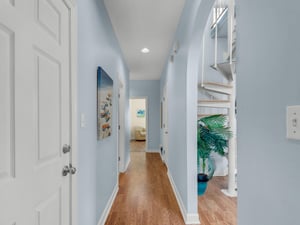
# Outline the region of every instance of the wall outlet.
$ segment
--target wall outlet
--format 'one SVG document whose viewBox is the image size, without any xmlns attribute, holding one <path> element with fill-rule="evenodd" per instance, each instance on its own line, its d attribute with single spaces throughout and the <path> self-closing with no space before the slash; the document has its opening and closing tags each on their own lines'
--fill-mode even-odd
<svg viewBox="0 0 300 225">
<path fill-rule="evenodd" d="M 289 106 L 287 107 L 286 120 L 286 125 L 287 131 L 286 129 L 287 134 L 287 138 L 290 139 L 300 140 L 300 105 L 297 105 L 293 106 Z"/>
</svg>

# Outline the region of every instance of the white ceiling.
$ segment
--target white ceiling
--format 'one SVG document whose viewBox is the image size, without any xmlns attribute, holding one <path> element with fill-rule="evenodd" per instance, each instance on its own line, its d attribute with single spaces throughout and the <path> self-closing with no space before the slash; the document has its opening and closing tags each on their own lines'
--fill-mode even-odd
<svg viewBox="0 0 300 225">
<path fill-rule="evenodd" d="M 130 71 L 130 79 L 139 80 L 151 80 L 160 79 L 162 71 L 168 57 L 182 10 L 184 6 L 185 0 L 104 0 L 105 5 L 109 14 L 111 21 L 126 61 Z M 147 54 L 143 54 L 140 50 L 145 47 L 149 48 L 150 52 Z"/>
</svg>

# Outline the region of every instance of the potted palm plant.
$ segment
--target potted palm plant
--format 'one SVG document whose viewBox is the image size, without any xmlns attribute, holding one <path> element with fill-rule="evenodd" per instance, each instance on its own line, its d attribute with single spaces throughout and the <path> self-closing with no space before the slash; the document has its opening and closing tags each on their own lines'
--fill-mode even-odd
<svg viewBox="0 0 300 225">
<path fill-rule="evenodd" d="M 221 114 L 211 115 L 213 116 L 204 117 L 198 120 L 197 144 L 197 148 L 198 176 L 198 195 L 203 195 L 205 191 L 207 186 L 207 182 L 212 178 L 215 168 L 214 162 L 210 156 L 212 151 L 224 156 L 228 147 L 228 141 L 232 134 L 229 127 L 227 125 L 227 121 L 226 116 Z"/>
</svg>

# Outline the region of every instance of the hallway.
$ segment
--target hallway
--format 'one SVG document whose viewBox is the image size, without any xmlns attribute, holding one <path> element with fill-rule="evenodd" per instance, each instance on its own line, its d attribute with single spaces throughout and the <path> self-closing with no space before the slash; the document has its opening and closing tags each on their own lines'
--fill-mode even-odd
<svg viewBox="0 0 300 225">
<path fill-rule="evenodd" d="M 106 225 L 184 225 L 184 222 L 174 194 L 166 173 L 166 168 L 161 159 L 158 153 L 131 152 L 131 162 L 127 172 L 119 175 L 119 191 L 106 222 Z M 236 198 L 230 198 L 225 196 L 220 190 L 225 187 L 226 181 L 226 177 L 214 177 L 209 184 L 207 192 L 204 196 L 198 197 L 199 202 L 198 207 L 202 225 L 236 225 Z"/>
<path fill-rule="evenodd" d="M 105 225 L 110 225 L 172 225 L 185 225 L 174 195 L 171 186 L 167 177 L 166 168 L 161 159 L 158 153 L 131 152 L 131 162 L 127 172 L 120 175 L 119 182 L 119 191 Z"/>
<path fill-rule="evenodd" d="M 133 152 L 145 152 L 146 148 L 146 141 L 139 141 L 131 140 L 130 143 L 130 151 Z"/>
</svg>

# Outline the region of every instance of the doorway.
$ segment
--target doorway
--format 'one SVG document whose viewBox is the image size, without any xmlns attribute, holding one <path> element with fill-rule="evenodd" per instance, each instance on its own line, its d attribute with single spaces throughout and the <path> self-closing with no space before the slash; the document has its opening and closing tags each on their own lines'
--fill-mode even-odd
<svg viewBox="0 0 300 225">
<path fill-rule="evenodd" d="M 131 152 L 145 152 L 147 149 L 147 139 L 148 135 L 147 122 L 147 98 L 143 97 L 141 98 L 131 98 L 130 101 L 130 136 L 131 134 L 130 148 Z"/>
</svg>

